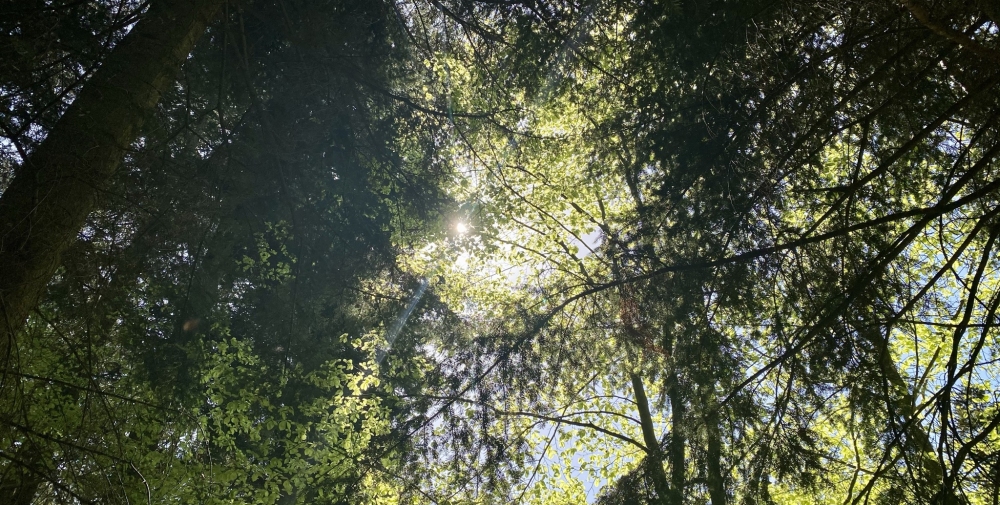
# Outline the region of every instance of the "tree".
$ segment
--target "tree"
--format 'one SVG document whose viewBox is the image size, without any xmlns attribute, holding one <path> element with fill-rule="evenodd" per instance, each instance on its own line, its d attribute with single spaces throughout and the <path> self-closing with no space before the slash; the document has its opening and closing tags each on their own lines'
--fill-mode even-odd
<svg viewBox="0 0 1000 505">
<path fill-rule="evenodd" d="M 78 501 L 151 499 L 287 502 L 380 499 L 451 502 L 755 503 L 837 502 L 986 503 L 997 497 L 996 310 L 997 104 L 997 38 L 996 9 L 984 2 L 560 2 L 284 2 L 229 4 L 208 31 L 213 44 L 196 46 L 125 154 L 123 165 L 68 236 L 62 263 L 19 337 L 19 387 L 11 387 L 1 486 L 20 500 Z M 44 5 L 20 35 L 3 85 L 19 92 L 2 124 L 11 146 L 8 167 L 35 156 L 63 122 L 60 105 L 74 83 L 126 44 L 151 14 L 126 3 L 83 12 L 49 31 Z M 30 73 L 19 70 L 29 53 L 47 55 Z M 387 332 L 395 347 L 375 352 Z M 98 441 L 100 432 L 122 434 L 110 443 Z"/>
<path fill-rule="evenodd" d="M 0 226 L 4 237 L 0 251 L 0 307 L 3 323 L 0 327 L 0 354 L 9 363 L 18 332 L 59 265 L 60 256 L 73 241 L 88 216 L 95 208 L 98 193 L 106 186 L 141 127 L 143 120 L 152 110 L 211 19 L 222 4 L 222 0 L 154 2 L 148 12 L 93 75 L 37 148 L 24 159 L 0 199 Z"/>
<path fill-rule="evenodd" d="M 418 388 L 427 369 L 410 339 L 402 338 L 382 365 L 374 361 L 380 337 L 417 281 L 399 273 L 393 261 L 398 248 L 413 234 L 431 230 L 441 196 L 436 187 L 444 171 L 424 153 L 434 139 L 403 128 L 412 125 L 430 130 L 434 125 L 387 91 L 406 87 L 407 46 L 398 33 L 389 5 L 370 2 L 284 2 L 229 4 L 207 30 L 207 41 L 180 56 L 181 71 L 163 84 L 159 105 L 139 114 L 145 120 L 120 152 L 122 167 L 94 191 L 93 208 L 65 250 L 59 267 L 18 337 L 17 356 L 8 369 L 0 487 L 25 501 L 72 502 L 155 500 L 335 503 L 394 491 L 386 480 L 406 459 L 406 441 L 390 429 L 420 411 L 394 396 Z M 10 110 L 4 124 L 34 124 L 56 132 L 71 108 L 59 118 L 35 115 L 33 108 Z M 50 82 L 21 84 L 16 103 L 44 103 Z M 12 139 L 34 155 L 44 147 L 29 135 Z M 130 26 L 108 15 L 101 28 L 113 32 Z M 65 59 L 85 62 L 91 54 L 69 46 Z M 44 47 L 44 36 L 28 32 L 23 43 Z M 89 18 L 59 18 L 62 24 L 88 26 Z M 47 9 L 24 13 L 25 26 Z"/>
<path fill-rule="evenodd" d="M 551 328 L 512 333 L 507 343 L 484 346 L 485 370 L 505 371 L 505 362 L 551 363 L 568 354 L 610 352 L 620 360 L 641 349 L 672 358 L 650 363 L 650 371 L 676 392 L 667 412 L 678 421 L 665 459 L 677 458 L 680 499 L 764 503 L 832 491 L 830 501 L 881 499 L 954 502 L 989 497 L 994 419 L 987 415 L 969 423 L 950 399 L 993 389 L 987 348 L 993 326 L 992 287 L 994 131 L 996 76 L 979 64 L 995 55 L 995 20 L 985 5 L 837 5 L 822 3 L 647 3 L 637 7 L 608 1 L 577 6 L 554 3 L 523 5 L 517 23 L 496 22 L 488 34 L 467 30 L 468 45 L 454 52 L 475 70 L 452 100 L 513 103 L 521 108 L 493 123 L 455 120 L 474 180 L 456 193 L 469 200 L 481 238 L 472 241 L 455 281 L 457 302 L 516 317 L 488 303 L 502 290 L 489 285 L 503 269 L 527 271 L 533 285 L 507 302 L 530 305 Z M 502 399 L 533 395 L 535 371 L 502 380 L 520 392 L 505 392 Z M 574 362 L 574 371 L 545 378 L 545 388 L 586 375 L 584 363 L 608 363 L 594 357 Z M 502 69 L 523 62 L 527 58 L 531 84 L 519 89 Z M 476 50 L 490 36 L 516 41 L 501 55 Z M 602 233 L 601 249 L 584 256 L 585 236 L 595 229 Z M 964 336 L 972 323 L 980 334 L 970 343 Z M 951 332 L 950 343 L 942 348 L 940 331 Z M 474 373 L 468 389 L 488 380 Z M 619 333 L 593 332 L 594 322 Z M 600 343 L 616 337 L 617 351 Z M 504 259 L 475 257 L 507 253 Z"/>
</svg>

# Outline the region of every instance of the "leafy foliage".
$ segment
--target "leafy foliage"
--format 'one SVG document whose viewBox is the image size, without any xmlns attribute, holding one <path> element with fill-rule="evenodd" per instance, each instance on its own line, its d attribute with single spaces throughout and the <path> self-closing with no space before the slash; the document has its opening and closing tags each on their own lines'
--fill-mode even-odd
<svg viewBox="0 0 1000 505">
<path fill-rule="evenodd" d="M 15 365 L 5 371 L 0 489 L 21 503 L 169 501 L 291 503 L 335 502 L 534 503 L 995 503 L 998 413 L 996 396 L 997 228 L 997 10 L 990 2 L 665 1 L 397 2 L 262 0 L 227 5 L 142 130 L 19 338 Z M 107 2 L 20 4 L 0 20 L 8 44 L 0 44 L 2 187 L 14 176 L 102 61 L 147 12 L 141 3 Z"/>
<path fill-rule="evenodd" d="M 532 4 L 517 21 L 531 30 L 511 30 L 499 22 L 492 33 L 511 42 L 509 56 L 479 51 L 477 34 L 466 34 L 469 48 L 454 51 L 471 69 L 469 90 L 485 90 L 461 106 L 505 100 L 518 108 L 483 121 L 456 119 L 456 150 L 471 176 L 455 193 L 470 200 L 477 235 L 461 253 L 470 256 L 447 276 L 455 303 L 502 315 L 511 302 L 525 304 L 548 324 L 529 335 L 515 333 L 503 353 L 485 345 L 477 354 L 499 363 L 521 358 L 536 365 L 522 377 L 504 380 L 520 392 L 479 401 L 486 405 L 531 397 L 531 416 L 560 411 L 596 374 L 616 385 L 602 391 L 625 391 L 629 372 L 656 382 L 664 421 L 656 427 L 660 444 L 643 443 L 648 455 L 660 451 L 670 488 L 636 484 L 651 474 L 629 468 L 607 500 L 765 503 L 810 498 L 842 502 L 872 499 L 926 503 L 988 500 L 991 421 L 959 422 L 953 399 L 968 387 L 995 390 L 988 349 L 992 319 L 994 159 L 995 78 L 980 62 L 996 58 L 995 21 L 985 5 L 732 2 L 595 2 L 580 6 Z M 542 43 L 532 33 L 557 33 L 547 50 L 535 49 L 546 70 L 528 69 L 536 84 L 513 88 L 490 70 Z M 629 428 L 601 431 L 591 422 L 590 431 L 610 442 Z M 510 288 L 524 290 L 509 299 L 500 294 Z M 542 462 L 546 443 L 534 443 Z"/>
</svg>

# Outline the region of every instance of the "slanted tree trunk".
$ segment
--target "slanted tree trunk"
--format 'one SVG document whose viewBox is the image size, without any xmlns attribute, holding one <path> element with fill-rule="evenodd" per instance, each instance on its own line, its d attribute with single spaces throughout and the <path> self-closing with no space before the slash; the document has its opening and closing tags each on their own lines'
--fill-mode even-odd
<svg viewBox="0 0 1000 505">
<path fill-rule="evenodd" d="M 928 489 L 939 489 L 933 502 L 947 505 L 955 505 L 963 502 L 956 493 L 952 485 L 954 476 L 950 476 L 939 460 L 930 437 L 920 422 L 920 417 L 916 407 L 919 402 L 900 372 L 888 349 L 888 340 L 878 332 L 871 340 L 881 349 L 878 359 L 881 372 L 891 389 L 886 392 L 891 405 L 895 408 L 894 416 L 902 421 L 905 431 L 905 442 L 918 452 L 923 472 L 921 478 Z M 953 472 L 959 472 L 960 468 L 954 468 Z"/>
<path fill-rule="evenodd" d="M 632 373 L 630 377 L 636 402 L 639 410 L 641 427 L 644 441 L 647 451 L 647 466 L 649 473 L 649 477 L 652 481 L 658 497 L 658 503 L 665 505 L 669 503 L 670 489 L 663 467 L 663 457 L 658 438 L 657 438 L 652 421 L 647 398 L 642 380 L 639 375 Z"/>
<path fill-rule="evenodd" d="M 0 360 L 0 368 L 9 368 L 17 335 L 60 263 L 60 255 L 75 239 L 89 214 L 95 210 L 98 196 L 122 162 L 126 150 L 135 139 L 144 120 L 153 110 L 165 90 L 173 83 L 180 66 L 225 0 L 153 0 L 148 11 L 85 85 L 73 103 L 44 140 L 23 164 L 0 200 Z"/>
</svg>

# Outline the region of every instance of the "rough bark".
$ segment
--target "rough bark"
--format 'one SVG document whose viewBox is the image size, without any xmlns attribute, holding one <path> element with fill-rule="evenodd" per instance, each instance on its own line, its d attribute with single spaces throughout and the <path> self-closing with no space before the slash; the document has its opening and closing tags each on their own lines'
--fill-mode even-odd
<svg viewBox="0 0 1000 505">
<path fill-rule="evenodd" d="M 70 107 L 20 169 L 0 200 L 0 357 L 3 368 L 9 367 L 16 336 L 59 265 L 62 252 L 74 241 L 89 214 L 96 209 L 98 196 L 122 162 L 126 150 L 135 139 L 144 120 L 153 110 L 163 93 L 172 83 L 180 66 L 225 0 L 153 0 L 149 10 L 85 85 Z"/>
</svg>

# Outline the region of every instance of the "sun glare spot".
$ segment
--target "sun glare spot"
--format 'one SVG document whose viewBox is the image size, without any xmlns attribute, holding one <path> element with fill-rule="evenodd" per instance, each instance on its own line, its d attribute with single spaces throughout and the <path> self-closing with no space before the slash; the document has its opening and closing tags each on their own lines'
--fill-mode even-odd
<svg viewBox="0 0 1000 505">
<path fill-rule="evenodd" d="M 468 232 L 470 228 L 467 224 L 460 222 L 456 224 L 456 231 L 460 234 L 464 234 Z"/>
</svg>

